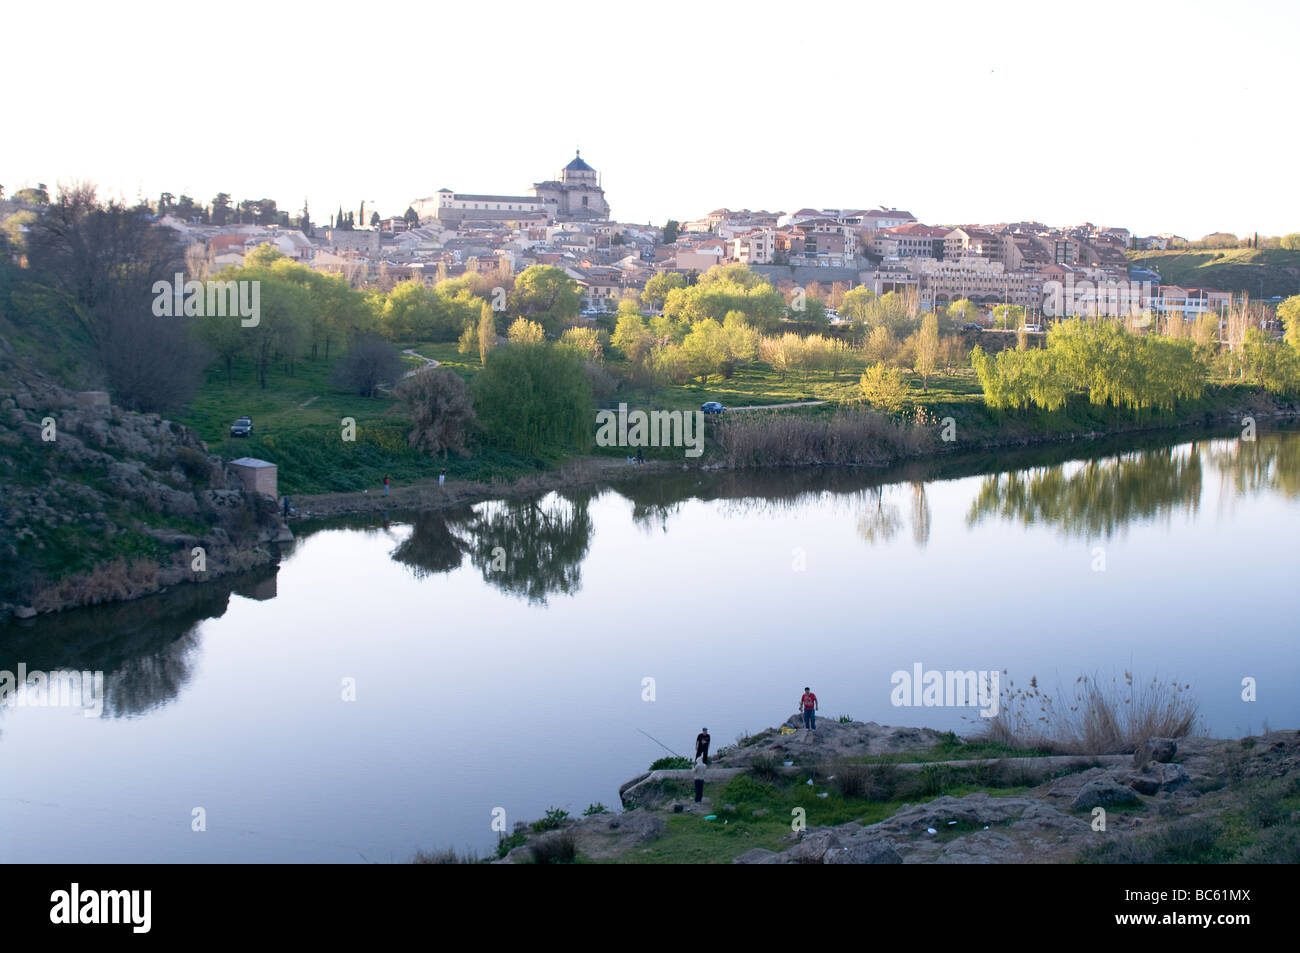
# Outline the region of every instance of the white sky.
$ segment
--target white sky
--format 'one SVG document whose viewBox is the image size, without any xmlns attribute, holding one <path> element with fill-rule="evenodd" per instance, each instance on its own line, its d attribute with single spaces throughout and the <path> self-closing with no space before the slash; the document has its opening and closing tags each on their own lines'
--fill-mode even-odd
<svg viewBox="0 0 1300 953">
<path fill-rule="evenodd" d="M 9 94 L 0 145 L 0 180 L 8 194 L 27 184 L 91 180 L 108 196 L 185 192 L 207 203 L 218 190 L 240 199 L 270 197 L 295 212 L 306 196 L 318 223 L 339 205 L 394 214 L 438 189 L 521 194 L 568 162 L 576 145 L 598 171 L 617 220 L 641 222 L 696 218 L 715 208 L 903 207 L 930 223 L 1035 219 L 1057 225 L 1088 221 L 1195 237 L 1214 230 L 1276 234 L 1300 230 L 1294 44 L 1300 33 L 1300 2 L 961 2 L 714 4 L 694 2 L 550 4 L 504 2 L 258 3 L 20 2 L 0 12 L 0 39 Z"/>
</svg>

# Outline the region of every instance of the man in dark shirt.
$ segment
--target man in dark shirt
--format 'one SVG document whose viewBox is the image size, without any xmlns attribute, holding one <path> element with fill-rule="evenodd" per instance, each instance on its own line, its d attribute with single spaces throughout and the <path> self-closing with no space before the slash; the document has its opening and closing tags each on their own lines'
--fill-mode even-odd
<svg viewBox="0 0 1300 953">
<path fill-rule="evenodd" d="M 710 764 L 708 755 L 711 739 L 706 726 L 697 737 L 695 758 L 698 760 L 702 757 L 705 765 Z"/>
</svg>

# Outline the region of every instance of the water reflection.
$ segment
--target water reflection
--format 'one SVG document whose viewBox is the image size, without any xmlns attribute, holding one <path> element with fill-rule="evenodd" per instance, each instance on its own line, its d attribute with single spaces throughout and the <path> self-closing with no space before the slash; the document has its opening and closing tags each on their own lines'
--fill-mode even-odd
<svg viewBox="0 0 1300 953">
<path fill-rule="evenodd" d="M 985 477 L 966 521 L 972 526 L 992 515 L 1027 526 L 1039 524 L 1053 525 L 1066 535 L 1109 538 L 1135 520 L 1170 515 L 1178 508 L 1193 513 L 1199 506 L 1202 484 L 1202 453 L 1195 443 L 1189 447 L 1122 455 L 1107 459 L 1091 459 L 1080 465 L 1060 465 Z"/>
<path fill-rule="evenodd" d="M 104 673 L 104 715 L 112 717 L 140 715 L 174 700 L 191 679 L 199 645 L 199 624 L 206 619 L 221 617 L 226 611 L 232 591 L 256 599 L 274 598 L 275 569 L 201 585 L 186 585 L 166 594 L 125 603 L 92 608 L 0 628 L 0 670 L 16 672 L 20 661 L 31 671 L 78 670 Z"/>
<path fill-rule="evenodd" d="M 1178 511 L 1193 516 L 1199 508 L 1207 465 L 1218 471 L 1222 490 L 1230 497 L 1274 491 L 1293 497 L 1300 495 L 1300 436 L 1293 433 L 1260 434 L 1256 440 L 1219 440 L 1194 442 L 1182 446 L 1120 454 L 1084 461 L 988 475 L 984 478 L 966 519 L 972 527 L 992 516 L 1024 525 L 1049 525 L 1070 536 L 1109 538 L 1141 519 L 1168 518 Z"/>
</svg>

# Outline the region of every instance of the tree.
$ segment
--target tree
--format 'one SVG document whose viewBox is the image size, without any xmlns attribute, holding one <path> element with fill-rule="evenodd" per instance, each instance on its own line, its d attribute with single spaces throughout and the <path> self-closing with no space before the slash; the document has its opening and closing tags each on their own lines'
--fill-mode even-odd
<svg viewBox="0 0 1300 953">
<path fill-rule="evenodd" d="M 530 456 L 568 449 L 585 450 L 593 437 L 594 412 L 591 385 L 580 357 L 571 349 L 542 346 L 498 348 L 490 353 L 483 369 L 473 380 L 472 389 L 477 416 L 492 440 L 512 451 Z"/>
<path fill-rule="evenodd" d="M 677 241 L 680 225 L 678 221 L 669 219 L 666 224 L 663 230 L 663 244 L 671 244 Z"/>
<path fill-rule="evenodd" d="M 1279 304 L 1277 308 L 1277 316 L 1282 322 L 1285 329 L 1285 341 L 1294 348 L 1300 349 L 1300 294 L 1288 298 Z"/>
<path fill-rule="evenodd" d="M 480 310 L 480 316 L 477 330 L 479 354 L 481 363 L 486 364 L 488 354 L 497 344 L 497 330 L 495 316 L 490 306 L 485 301 Z"/>
<path fill-rule="evenodd" d="M 699 378 L 701 385 L 705 384 L 709 376 L 720 372 L 727 357 L 726 340 L 722 325 L 713 319 L 708 318 L 694 324 L 681 345 L 691 374 Z"/>
<path fill-rule="evenodd" d="M 381 221 L 380 217 L 377 211 L 372 212 L 370 223 L 371 227 L 377 227 L 380 225 Z"/>
<path fill-rule="evenodd" d="M 408 206 L 403 215 L 404 220 L 410 228 L 417 228 L 419 225 L 419 216 L 412 207 Z"/>
<path fill-rule="evenodd" d="M 881 362 L 867 367 L 860 379 L 860 388 L 865 400 L 872 405 L 883 409 L 890 413 L 896 413 L 902 409 L 906 400 L 908 387 L 903 374 L 900 370 L 888 367 Z"/>
<path fill-rule="evenodd" d="M 394 395 L 405 404 L 414 425 L 407 439 L 412 447 L 434 454 L 441 453 L 445 456 L 448 449 L 464 454 L 467 437 L 475 421 L 474 409 L 468 388 L 463 378 L 448 368 L 436 367 L 422 370 L 400 381 L 394 389 Z"/>
<path fill-rule="evenodd" d="M 898 342 L 889 328 L 884 325 L 879 325 L 872 329 L 864 346 L 864 353 L 868 363 L 876 363 L 891 364 L 895 358 L 898 350 Z"/>
<path fill-rule="evenodd" d="M 611 343 L 622 352 L 629 362 L 635 365 L 642 362 L 653 346 L 653 339 L 642 315 L 623 311 L 620 306 L 620 310 Z"/>
<path fill-rule="evenodd" d="M 396 349 L 376 333 L 368 333 L 356 340 L 334 368 L 332 382 L 335 387 L 342 390 L 350 390 L 365 398 L 374 397 L 380 385 L 392 382 L 402 373 L 402 361 Z"/>
<path fill-rule="evenodd" d="M 577 317 L 580 304 L 580 298 L 576 282 L 560 267 L 535 265 L 524 270 L 515 280 L 514 288 L 510 296 L 510 308 L 516 314 L 540 323 L 548 334 L 555 336 L 563 325 Z"/>
<path fill-rule="evenodd" d="M 648 308 L 652 310 L 661 310 L 668 293 L 675 289 L 686 287 L 686 279 L 682 274 L 675 272 L 663 272 L 648 279 L 641 295 L 641 302 Z"/>
<path fill-rule="evenodd" d="M 928 378 L 933 371 L 938 357 L 939 349 L 939 338 L 937 317 L 933 313 L 929 313 L 923 318 L 917 345 L 915 370 L 921 376 L 923 393 L 928 392 Z"/>
<path fill-rule="evenodd" d="M 604 333 L 592 327 L 573 327 L 566 329 L 563 333 L 560 341 L 561 345 L 573 349 L 586 361 L 597 364 L 602 361 L 604 352 Z"/>
<path fill-rule="evenodd" d="M 516 319 L 510 326 L 507 332 L 507 337 L 510 344 L 518 346 L 539 346 L 545 344 L 545 333 L 541 324 L 526 319 L 521 317 Z"/>
<path fill-rule="evenodd" d="M 184 252 L 173 231 L 116 202 L 100 203 L 93 185 L 81 184 L 61 188 L 55 201 L 22 214 L 27 230 L 24 236 L 32 298 L 74 322 L 90 342 L 97 362 L 116 403 L 133 410 L 164 412 L 182 405 L 193 392 L 204 363 L 193 324 L 202 317 L 156 312 L 158 282 L 169 289 L 176 273 L 184 270 Z"/>
<path fill-rule="evenodd" d="M 791 331 L 779 336 L 765 337 L 760 341 L 759 352 L 760 358 L 779 373 L 779 379 L 783 381 L 788 373 L 801 363 L 803 351 L 803 339 Z"/>
<path fill-rule="evenodd" d="M 457 350 L 459 354 L 468 355 L 475 352 L 478 347 L 478 328 L 474 325 L 467 325 L 458 340 L 457 345 Z"/>
<path fill-rule="evenodd" d="M 1288 233 L 1280 238 L 1279 244 L 1281 249 L 1290 250 L 1300 250 L 1300 233 Z"/>
</svg>

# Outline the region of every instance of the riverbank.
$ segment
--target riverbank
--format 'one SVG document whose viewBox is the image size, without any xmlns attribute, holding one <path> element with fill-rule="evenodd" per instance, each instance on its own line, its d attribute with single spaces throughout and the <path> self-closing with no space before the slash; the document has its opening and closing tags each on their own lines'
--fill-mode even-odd
<svg viewBox="0 0 1300 953">
<path fill-rule="evenodd" d="M 821 719 L 815 732 L 804 730 L 795 717 L 719 752 L 706 774 L 703 801 L 694 802 L 690 770 L 648 771 L 620 787 L 624 810 L 569 818 L 557 810 L 503 838 L 496 863 L 580 862 L 603 863 L 1295 863 L 1300 855 L 1300 731 L 1286 730 L 1235 740 L 1198 737 L 1152 739 L 1132 752 L 1108 755 L 1059 755 L 1000 746 L 929 730 Z"/>
<path fill-rule="evenodd" d="M 1210 410 L 1200 407 L 1144 420 L 1104 414 L 1079 426 L 1052 430 L 1040 429 L 1033 414 L 1008 415 L 964 408 L 953 408 L 952 439 L 945 439 L 946 419 L 929 413 L 921 421 L 901 422 L 866 411 L 856 411 L 865 424 L 838 426 L 834 415 L 820 414 L 805 417 L 777 412 L 749 413 L 734 426 L 770 431 L 745 438 L 743 449 L 722 440 L 707 439 L 705 453 L 699 459 L 647 459 L 644 464 L 628 464 L 625 458 L 585 457 L 548 471 L 512 480 L 475 481 L 449 480 L 441 487 L 435 479 L 392 488 L 387 496 L 381 486 L 351 492 L 295 496 L 293 520 L 309 520 L 368 513 L 432 510 L 485 501 L 588 488 L 688 471 L 750 470 L 839 466 L 883 470 L 905 464 L 973 457 L 990 452 L 1073 445 L 1091 446 L 1111 438 L 1205 433 L 1232 428 L 1240 435 L 1246 416 L 1259 428 L 1300 420 L 1300 403 L 1261 392 L 1246 392 L 1243 399 Z M 786 449 L 775 451 L 763 445 L 783 443 Z M 798 453 L 789 452 L 797 440 Z"/>
</svg>

